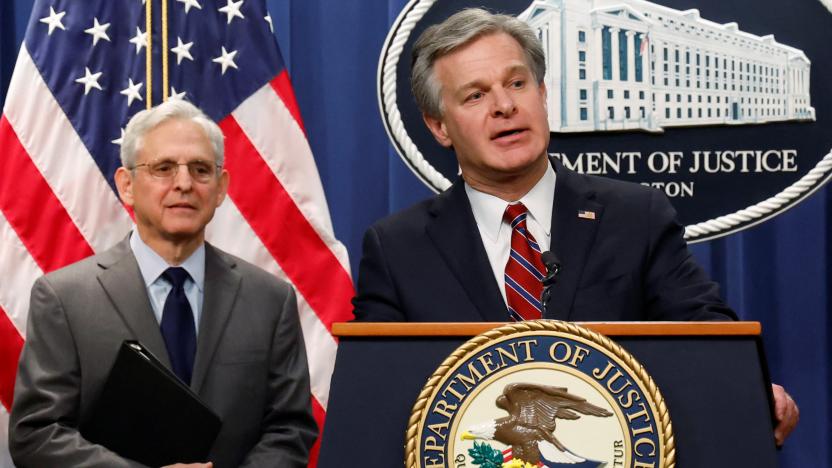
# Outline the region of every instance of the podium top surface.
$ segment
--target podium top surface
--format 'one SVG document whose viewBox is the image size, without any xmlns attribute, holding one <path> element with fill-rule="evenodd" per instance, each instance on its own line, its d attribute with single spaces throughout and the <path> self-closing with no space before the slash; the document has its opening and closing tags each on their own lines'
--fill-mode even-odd
<svg viewBox="0 0 832 468">
<path fill-rule="evenodd" d="M 574 323 L 604 335 L 613 336 L 756 336 L 761 334 L 761 322 L 574 322 Z M 437 323 L 428 322 L 416 323 L 342 322 L 332 324 L 332 334 L 339 337 L 426 336 L 474 336 L 507 324 L 502 322 L 462 323 L 445 322 Z"/>
</svg>

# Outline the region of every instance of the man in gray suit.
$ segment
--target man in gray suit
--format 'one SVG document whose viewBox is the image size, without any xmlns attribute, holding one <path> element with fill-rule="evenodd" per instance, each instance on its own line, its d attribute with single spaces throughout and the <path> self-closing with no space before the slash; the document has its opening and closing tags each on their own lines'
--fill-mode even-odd
<svg viewBox="0 0 832 468">
<path fill-rule="evenodd" d="M 205 464 L 188 465 L 198 467 L 266 466 L 305 467 L 317 430 L 311 414 L 309 376 L 293 288 L 269 274 L 204 242 L 204 229 L 225 197 L 230 175 L 223 168 L 223 136 L 218 126 L 193 105 L 177 99 L 136 114 L 127 126 L 121 151 L 122 165 L 114 176 L 122 202 L 134 210 L 136 227 L 129 237 L 109 250 L 40 278 L 33 286 L 26 342 L 21 356 L 10 423 L 10 449 L 17 467 L 73 466 L 127 467 L 142 466 L 88 440 L 80 434 L 123 341 L 138 340 L 168 366 L 223 419 L 223 425 Z"/>
</svg>

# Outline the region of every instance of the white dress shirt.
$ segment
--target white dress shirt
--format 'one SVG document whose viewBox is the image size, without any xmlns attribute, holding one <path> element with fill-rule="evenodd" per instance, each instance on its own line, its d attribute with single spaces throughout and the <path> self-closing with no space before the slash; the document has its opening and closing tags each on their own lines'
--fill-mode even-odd
<svg viewBox="0 0 832 468">
<path fill-rule="evenodd" d="M 466 183 L 465 188 L 481 238 L 497 283 L 504 300 L 506 301 L 504 274 L 510 251 L 512 229 L 509 223 L 503 220 L 503 215 L 509 203 L 495 196 L 478 191 Z M 549 250 L 551 241 L 551 226 L 556 174 L 550 164 L 544 175 L 530 191 L 520 199 L 511 203 L 522 202 L 528 210 L 526 221 L 528 230 L 534 237 L 543 252 Z"/>
<path fill-rule="evenodd" d="M 164 305 L 172 286 L 166 279 L 161 276 L 164 271 L 171 266 L 160 256 L 145 243 L 134 229 L 130 236 L 130 246 L 138 263 L 157 323 L 161 324 Z M 186 270 L 190 276 L 185 282 L 183 288 L 194 315 L 195 330 L 198 336 L 204 293 L 205 267 L 205 247 L 204 243 L 179 266 Z"/>
</svg>

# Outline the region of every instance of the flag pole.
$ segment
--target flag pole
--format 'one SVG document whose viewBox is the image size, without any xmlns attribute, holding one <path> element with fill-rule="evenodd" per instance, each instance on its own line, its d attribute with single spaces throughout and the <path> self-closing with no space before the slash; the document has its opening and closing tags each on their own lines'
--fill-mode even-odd
<svg viewBox="0 0 832 468">
<path fill-rule="evenodd" d="M 161 55 L 162 57 L 162 102 L 167 101 L 168 97 L 168 78 L 169 69 L 168 66 L 168 9 L 167 10 L 168 0 L 161 0 L 161 25 L 162 47 Z"/>
<path fill-rule="evenodd" d="M 146 80 L 147 86 L 145 87 L 146 97 L 145 101 L 147 109 L 152 109 L 152 48 L 152 0 L 150 0 L 145 3 L 146 17 L 146 67 Z"/>
</svg>

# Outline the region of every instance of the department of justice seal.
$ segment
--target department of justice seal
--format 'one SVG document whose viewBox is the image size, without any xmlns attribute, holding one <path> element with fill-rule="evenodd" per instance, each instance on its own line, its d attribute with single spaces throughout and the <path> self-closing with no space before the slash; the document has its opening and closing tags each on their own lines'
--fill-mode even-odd
<svg viewBox="0 0 832 468">
<path fill-rule="evenodd" d="M 413 408 L 406 435 L 406 468 L 454 468 L 569 467 L 573 468 L 606 467 L 639 468 L 675 466 L 675 447 L 669 413 L 659 390 L 641 364 L 620 346 L 602 335 L 570 323 L 546 320 L 537 320 L 508 325 L 483 333 L 462 345 L 444 361 L 426 383 Z"/>
</svg>

